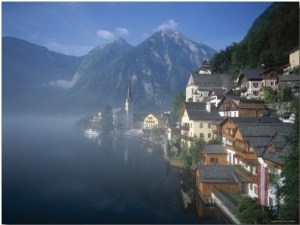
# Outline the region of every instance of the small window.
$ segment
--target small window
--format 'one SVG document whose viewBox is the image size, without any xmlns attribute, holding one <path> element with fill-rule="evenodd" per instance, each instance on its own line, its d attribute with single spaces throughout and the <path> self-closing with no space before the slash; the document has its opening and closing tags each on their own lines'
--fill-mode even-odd
<svg viewBox="0 0 300 225">
<path fill-rule="evenodd" d="M 211 128 L 211 124 L 209 122 L 208 124 L 208 128 Z"/>
<path fill-rule="evenodd" d="M 211 138 L 211 133 L 208 133 L 208 138 Z"/>
<path fill-rule="evenodd" d="M 255 184 L 254 187 L 253 185 L 255 194 L 258 194 L 258 188 Z"/>
<path fill-rule="evenodd" d="M 213 164 L 217 164 L 218 162 L 218 158 L 210 158 L 210 163 Z"/>
</svg>

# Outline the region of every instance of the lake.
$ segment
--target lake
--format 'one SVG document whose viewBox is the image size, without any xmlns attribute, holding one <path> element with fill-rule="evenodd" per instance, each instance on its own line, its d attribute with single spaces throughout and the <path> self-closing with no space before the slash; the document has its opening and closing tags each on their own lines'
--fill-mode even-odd
<svg viewBox="0 0 300 225">
<path fill-rule="evenodd" d="M 79 118 L 67 117 L 10 116 L 4 115 L 2 119 L 2 224 L 14 223 L 31 224 L 38 223 L 42 224 L 49 223 L 53 224 L 62 223 L 74 224 L 91 223 L 97 224 L 106 223 L 132 224 L 136 223 L 159 224 L 173 223 L 180 224 L 191 224 L 200 223 L 219 224 L 224 222 L 221 217 L 205 206 L 202 210 L 206 214 L 198 216 L 194 201 L 187 206 L 182 199 L 182 192 L 186 187 L 186 178 L 181 171 L 172 168 L 164 161 L 162 148 L 138 139 L 122 136 L 102 135 L 98 138 L 87 138 L 82 131 L 75 129 L 75 123 Z"/>
</svg>

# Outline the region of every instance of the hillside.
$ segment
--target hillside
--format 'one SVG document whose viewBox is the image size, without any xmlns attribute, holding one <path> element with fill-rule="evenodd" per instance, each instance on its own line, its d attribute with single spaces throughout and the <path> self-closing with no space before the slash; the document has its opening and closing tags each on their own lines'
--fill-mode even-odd
<svg viewBox="0 0 300 225">
<path fill-rule="evenodd" d="M 240 69 L 249 68 L 255 68 L 260 67 L 262 63 L 267 67 L 274 67 L 282 71 L 283 67 L 288 63 L 288 52 L 294 48 L 299 46 L 299 2 L 275 2 L 269 7 L 256 19 L 244 38 L 240 43 L 234 43 L 214 56 L 211 62 L 212 71 L 223 73 L 228 73 L 235 77 L 238 73 Z"/>
</svg>

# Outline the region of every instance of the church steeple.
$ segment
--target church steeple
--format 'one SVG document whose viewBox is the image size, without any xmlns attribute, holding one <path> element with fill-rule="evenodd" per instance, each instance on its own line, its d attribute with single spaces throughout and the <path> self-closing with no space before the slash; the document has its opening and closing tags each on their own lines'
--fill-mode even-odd
<svg viewBox="0 0 300 225">
<path fill-rule="evenodd" d="M 133 101 L 131 91 L 131 81 L 129 84 L 127 95 L 126 102 L 132 103 L 131 102 Z"/>
</svg>

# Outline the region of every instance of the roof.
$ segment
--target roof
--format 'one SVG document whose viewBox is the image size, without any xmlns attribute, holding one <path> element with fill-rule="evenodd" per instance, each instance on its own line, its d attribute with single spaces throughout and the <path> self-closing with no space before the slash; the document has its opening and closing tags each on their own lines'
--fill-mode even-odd
<svg viewBox="0 0 300 225">
<path fill-rule="evenodd" d="M 242 135 L 244 140 L 250 142 L 258 158 L 259 157 L 263 154 L 263 153 L 265 149 L 268 145 L 270 141 L 276 134 L 276 133 L 281 132 L 285 133 L 287 136 L 291 131 L 291 125 L 284 123 L 279 123 L 275 122 L 277 123 L 239 123 L 238 128 L 239 126 L 239 130 Z"/>
<path fill-rule="evenodd" d="M 291 145 L 287 145 L 281 149 L 277 150 L 276 152 L 272 152 L 267 149 L 265 151 L 262 156 L 263 158 L 273 162 L 277 164 L 282 165 L 284 164 L 284 156 L 286 156 L 292 151 L 292 147 Z"/>
<path fill-rule="evenodd" d="M 263 71 L 260 75 L 267 73 L 270 71 L 274 71 L 278 72 L 278 70 L 276 68 L 270 67 L 268 68 L 267 68 L 264 70 Z"/>
<path fill-rule="evenodd" d="M 261 68 L 256 68 L 254 69 L 245 69 L 239 73 L 238 77 L 240 81 L 240 79 L 243 75 L 244 76 L 248 78 L 248 80 L 262 80 L 262 77 L 259 75 L 265 71 Z"/>
<path fill-rule="evenodd" d="M 279 75 L 278 77 L 280 81 L 299 81 L 299 75 Z"/>
<path fill-rule="evenodd" d="M 187 112 L 188 116 L 190 120 L 217 120 L 221 117 L 215 107 L 214 104 L 211 104 L 211 110 L 209 113 L 206 109 L 206 103 L 204 102 L 184 102 L 185 108 Z"/>
<path fill-rule="evenodd" d="M 266 148 L 262 155 L 263 158 L 273 162 L 277 164 L 283 165 L 284 161 L 283 162 L 283 157 L 287 155 L 292 151 L 292 147 L 287 141 L 286 135 L 287 137 L 288 133 L 284 132 L 286 131 L 281 129 L 280 131 L 276 132 L 276 133 L 269 142 L 268 146 L 273 145 L 274 149 L 275 147 L 275 152 L 270 151 L 268 148 Z"/>
<path fill-rule="evenodd" d="M 287 112 L 283 113 L 284 114 L 280 117 L 284 118 L 288 118 L 294 113 L 292 112 Z"/>
<path fill-rule="evenodd" d="M 217 87 L 231 87 L 232 85 L 232 80 L 230 75 L 222 74 L 205 74 L 193 73 L 192 72 L 191 77 L 193 80 L 192 85 L 201 86 L 205 86 L 206 88 L 210 86 Z M 186 85 L 189 86 L 189 85 L 190 84 Z"/>
<path fill-rule="evenodd" d="M 249 102 L 264 103 L 264 101 L 263 100 L 255 99 L 244 97 L 237 96 L 231 95 L 224 95 L 220 101 L 217 106 L 217 109 L 219 109 L 221 105 L 222 105 L 226 98 L 227 99 L 231 101 L 231 102 L 239 108 L 247 108 L 256 109 L 253 107 L 244 107 L 237 104 L 236 104 L 234 100 L 236 100 L 240 102 Z M 263 109 L 267 109 L 267 106 L 266 108 L 263 104 Z M 262 109 L 262 108 L 258 108 L 261 109 Z"/>
<path fill-rule="evenodd" d="M 226 147 L 223 145 L 205 145 L 203 151 L 204 153 L 209 154 L 225 154 L 227 155 Z"/>
<path fill-rule="evenodd" d="M 204 183 L 238 183 L 238 179 L 235 175 L 235 166 L 233 165 L 203 165 L 199 163 L 197 167 L 199 175 L 200 181 Z"/>
</svg>

